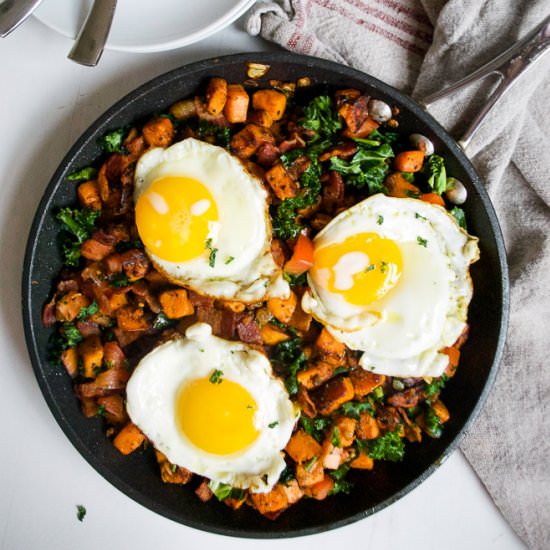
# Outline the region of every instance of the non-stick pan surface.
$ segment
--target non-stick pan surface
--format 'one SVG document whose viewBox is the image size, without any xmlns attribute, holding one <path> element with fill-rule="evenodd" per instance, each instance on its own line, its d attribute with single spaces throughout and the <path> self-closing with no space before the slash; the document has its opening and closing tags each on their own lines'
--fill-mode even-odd
<svg viewBox="0 0 550 550">
<path fill-rule="evenodd" d="M 504 246 L 495 213 L 481 181 L 462 150 L 437 122 L 411 99 L 371 76 L 332 62 L 282 52 L 234 55 L 202 61 L 176 69 L 145 84 L 114 105 L 83 134 L 61 163 L 46 190 L 35 217 L 28 241 L 23 270 L 23 302 L 24 328 L 31 361 L 44 396 L 59 425 L 84 458 L 106 479 L 124 493 L 151 510 L 183 524 L 210 532 L 243 537 L 275 538 L 305 535 L 339 527 L 372 514 L 396 501 L 428 477 L 456 447 L 482 406 L 496 373 L 503 349 L 508 315 L 508 280 Z M 471 267 L 475 293 L 468 313 L 471 326 L 469 339 L 463 349 L 460 368 L 445 390 L 444 399 L 452 415 L 440 439 L 427 438 L 420 444 L 409 445 L 402 463 L 379 462 L 373 471 L 353 471 L 354 490 L 348 495 L 340 494 L 321 502 L 304 499 L 281 515 L 276 521 L 270 521 L 248 507 L 234 511 L 213 499 L 207 503 L 201 503 L 190 486 L 172 486 L 162 483 L 151 449 L 136 452 L 128 457 L 120 455 L 103 433 L 101 419 L 87 419 L 82 414 L 69 377 L 48 362 L 48 340 L 53 329 L 44 329 L 40 313 L 51 292 L 51 286 L 62 265 L 57 245 L 59 226 L 54 217 L 60 207 L 75 204 L 75 188 L 66 179 L 68 174 L 91 163 L 102 153 L 96 139 L 110 130 L 125 126 L 155 112 L 164 112 L 173 102 L 202 90 L 209 77 L 220 76 L 232 82 L 245 82 L 248 61 L 270 64 L 271 68 L 264 78 L 292 81 L 307 75 L 320 90 L 354 87 L 400 108 L 400 131 L 406 133 L 419 132 L 431 138 L 438 153 L 445 157 L 448 173 L 464 182 L 469 193 L 465 208 L 470 233 L 479 237 L 481 259 Z"/>
</svg>

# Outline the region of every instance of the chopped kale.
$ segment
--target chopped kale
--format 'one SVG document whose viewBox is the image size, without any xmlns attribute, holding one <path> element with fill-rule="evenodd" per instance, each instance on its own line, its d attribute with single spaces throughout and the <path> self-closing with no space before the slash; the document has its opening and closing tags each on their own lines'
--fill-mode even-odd
<svg viewBox="0 0 550 550">
<path fill-rule="evenodd" d="M 437 378 L 433 378 L 431 382 L 427 384 L 424 391 L 427 398 L 429 398 L 439 394 L 444 387 L 446 383 L 449 379 L 444 373 L 442 376 Z"/>
<path fill-rule="evenodd" d="M 215 139 L 215 143 L 225 148 L 225 149 L 229 149 L 230 143 L 230 128 L 217 125 L 212 123 L 208 121 L 201 121 L 198 128 L 198 137 L 202 139 L 206 137 L 212 137 Z"/>
<path fill-rule="evenodd" d="M 361 449 L 369 455 L 373 460 L 385 460 L 395 462 L 401 461 L 404 457 L 405 445 L 403 440 L 397 432 L 388 432 L 380 437 L 367 441 L 357 440 L 357 441 Z"/>
<path fill-rule="evenodd" d="M 441 195 L 447 188 L 447 184 L 446 171 L 444 163 L 444 160 L 441 156 L 433 154 L 428 158 L 427 167 L 429 173 L 428 178 L 428 183 L 435 193 Z"/>
<path fill-rule="evenodd" d="M 73 172 L 66 177 L 70 181 L 76 181 L 91 180 L 95 178 L 97 174 L 97 169 L 91 166 L 89 166 Z"/>
<path fill-rule="evenodd" d="M 298 390 L 297 372 L 306 366 L 306 357 L 301 348 L 301 339 L 297 337 L 291 339 L 275 345 L 272 352 L 271 357 L 272 362 L 280 369 L 284 370 L 286 374 L 285 382 L 287 390 L 291 396 L 296 395 Z"/>
<path fill-rule="evenodd" d="M 127 132 L 126 128 L 119 128 L 104 135 L 98 139 L 98 143 L 105 153 L 120 153 L 124 152 L 123 146 L 123 142 Z"/>
<path fill-rule="evenodd" d="M 310 435 L 315 438 L 319 442 L 323 440 L 324 434 L 325 429 L 330 425 L 331 421 L 327 418 L 319 416 L 312 418 L 302 415 L 300 418 L 300 424 L 306 433 Z"/>
<path fill-rule="evenodd" d="M 328 472 L 329 474 L 334 480 L 334 485 L 333 489 L 329 493 L 329 495 L 334 495 L 340 493 L 349 494 L 353 486 L 353 484 L 345 479 L 350 469 L 349 463 L 345 463 L 336 470 Z"/>
<path fill-rule="evenodd" d="M 85 240 L 89 238 L 95 227 L 96 222 L 100 214 L 100 212 L 84 208 L 82 209 L 72 209 L 67 207 L 61 209 L 58 213 L 56 217 L 63 225 L 64 230 L 61 235 L 62 243 L 62 249 L 65 265 L 72 267 L 78 266 L 80 255 L 80 246 Z"/>
<path fill-rule="evenodd" d="M 278 482 L 282 484 L 287 485 L 291 480 L 295 479 L 294 470 L 287 465 L 281 473 Z"/>
<path fill-rule="evenodd" d="M 368 401 L 358 402 L 360 401 L 349 401 L 340 406 L 340 412 L 345 416 L 359 420 L 360 414 L 364 412 L 368 412 L 372 416 L 374 416 L 374 409 L 371 403 Z"/>
<path fill-rule="evenodd" d="M 229 498 L 233 498 L 239 500 L 244 498 L 245 492 L 241 489 L 235 488 L 228 484 L 210 480 L 208 486 L 218 500 L 223 501 Z"/>
<path fill-rule="evenodd" d="M 126 286 L 130 284 L 130 282 L 128 278 L 124 272 L 118 272 L 120 273 L 115 273 L 110 277 L 109 282 L 110 286 L 117 288 L 121 288 Z"/>
<path fill-rule="evenodd" d="M 73 347 L 82 341 L 83 337 L 79 330 L 73 323 L 69 322 L 65 322 L 62 326 L 62 334 L 65 341 L 66 347 Z"/>
<path fill-rule="evenodd" d="M 283 271 L 283 276 L 286 281 L 292 286 L 306 286 L 307 284 L 307 272 L 303 273 L 299 275 L 294 275 L 284 272 Z"/>
<path fill-rule="evenodd" d="M 310 141 L 311 144 L 324 138 L 330 138 L 339 132 L 343 126 L 338 113 L 332 100 L 329 96 L 323 95 L 315 98 L 308 103 L 304 108 L 304 117 L 300 122 L 301 126 L 306 129 L 315 132 L 315 136 Z"/>
</svg>

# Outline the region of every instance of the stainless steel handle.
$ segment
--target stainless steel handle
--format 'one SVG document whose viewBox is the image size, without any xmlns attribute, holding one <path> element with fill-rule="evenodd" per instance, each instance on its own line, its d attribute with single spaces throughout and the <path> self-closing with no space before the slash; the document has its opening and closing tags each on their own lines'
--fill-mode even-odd
<svg viewBox="0 0 550 550">
<path fill-rule="evenodd" d="M 0 5 L 0 37 L 5 37 L 16 28 L 31 15 L 34 10 L 38 7 L 42 0 L 7 0 Z"/>
<path fill-rule="evenodd" d="M 94 3 L 77 37 L 74 45 L 68 56 L 72 60 L 78 63 L 89 66 L 96 66 L 101 56 L 109 33 L 117 2 L 116 0 L 94 0 Z"/>
<path fill-rule="evenodd" d="M 420 102 L 426 107 L 441 99 L 449 96 L 474 82 L 493 74 L 498 75 L 498 82 L 481 109 L 476 115 L 458 142 L 463 148 L 467 147 L 481 124 L 489 112 L 497 102 L 510 88 L 517 79 L 546 52 L 550 50 L 550 15 L 543 22 L 522 39 L 498 56 L 462 79 L 438 92 L 425 97 Z"/>
</svg>

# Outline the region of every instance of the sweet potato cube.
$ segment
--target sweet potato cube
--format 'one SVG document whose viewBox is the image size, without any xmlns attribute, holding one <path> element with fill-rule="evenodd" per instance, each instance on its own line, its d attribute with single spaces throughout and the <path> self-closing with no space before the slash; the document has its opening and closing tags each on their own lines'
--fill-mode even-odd
<svg viewBox="0 0 550 550">
<path fill-rule="evenodd" d="M 71 347 L 64 350 L 61 354 L 61 361 L 67 372 L 71 378 L 75 378 L 78 373 L 78 353 L 76 347 Z"/>
<path fill-rule="evenodd" d="M 360 414 L 360 418 L 357 424 L 356 429 L 356 434 L 359 439 L 363 440 L 376 439 L 380 434 L 380 429 L 378 424 L 375 418 L 371 416 L 368 412 L 364 412 Z"/>
<path fill-rule="evenodd" d="M 88 378 L 95 378 L 95 371 L 101 367 L 104 355 L 104 349 L 99 335 L 90 335 L 78 345 L 78 352 L 82 360 L 84 376 Z"/>
<path fill-rule="evenodd" d="M 210 79 L 206 91 L 206 108 L 211 115 L 216 115 L 221 114 L 225 106 L 227 98 L 227 91 L 228 85 L 226 79 L 215 77 Z"/>
<path fill-rule="evenodd" d="M 241 123 L 246 121 L 247 117 L 249 102 L 249 98 L 248 94 L 242 85 L 238 84 L 229 84 L 227 87 L 227 91 L 226 100 L 223 113 L 228 122 L 233 123 Z"/>
<path fill-rule="evenodd" d="M 338 378 L 333 378 L 318 388 L 311 392 L 311 397 L 320 415 L 329 415 L 337 409 L 344 403 L 353 399 L 355 392 L 351 380 L 347 377 L 342 377 Z"/>
<path fill-rule="evenodd" d="M 280 120 L 283 116 L 285 111 L 287 102 L 285 94 L 277 90 L 271 89 L 266 89 L 262 90 L 259 90 L 254 93 L 252 97 L 252 104 L 254 109 L 263 110 L 270 114 L 274 121 Z"/>
<path fill-rule="evenodd" d="M 81 206 L 94 210 L 101 210 L 102 205 L 97 182 L 98 181 L 92 180 L 79 184 L 77 191 L 78 198 Z"/>
<path fill-rule="evenodd" d="M 308 461 L 314 457 L 320 455 L 321 451 L 321 445 L 310 435 L 303 430 L 299 429 L 292 436 L 287 444 L 285 450 L 290 457 L 297 463 Z"/>
<path fill-rule="evenodd" d="M 371 470 L 374 466 L 374 460 L 364 452 L 360 452 L 354 460 L 350 464 L 351 467 L 357 469 L 364 469 Z"/>
<path fill-rule="evenodd" d="M 143 126 L 142 133 L 145 140 L 150 147 L 166 147 L 172 143 L 175 133 L 175 129 L 171 120 L 166 117 L 157 117 L 150 120 Z"/>
<path fill-rule="evenodd" d="M 70 291 L 59 299 L 56 303 L 56 311 L 55 315 L 57 321 L 66 322 L 73 321 L 79 314 L 82 308 L 88 307 L 90 303 L 89 299 L 81 293 L 77 291 Z"/>
<path fill-rule="evenodd" d="M 298 382 L 307 389 L 314 389 L 330 379 L 333 375 L 336 368 L 333 364 L 322 360 L 317 362 L 312 366 L 299 371 L 297 375 Z"/>
<path fill-rule="evenodd" d="M 145 439 L 145 435 L 141 432 L 137 426 L 130 422 L 124 426 L 115 437 L 113 441 L 114 446 L 123 454 L 127 455 L 131 453 L 141 446 Z"/>
<path fill-rule="evenodd" d="M 265 173 L 265 178 L 275 194 L 280 200 L 295 197 L 299 188 L 297 182 L 290 176 L 282 163 L 277 163 Z"/>
<path fill-rule="evenodd" d="M 266 128 L 270 128 L 273 124 L 273 119 L 271 115 L 267 111 L 263 110 L 254 110 L 249 113 L 247 122 L 256 124 Z"/>
<path fill-rule="evenodd" d="M 274 139 L 272 134 L 269 129 L 253 124 L 247 124 L 244 128 L 237 133 L 233 135 L 230 143 L 232 151 L 241 159 L 248 159 L 257 152 L 260 146 L 266 143 L 273 143 Z"/>
<path fill-rule="evenodd" d="M 319 459 L 312 459 L 312 462 L 300 463 L 296 465 L 295 473 L 297 482 L 302 488 L 314 485 L 324 479 L 324 470 L 322 461 Z"/>
<path fill-rule="evenodd" d="M 344 416 L 339 416 L 334 420 L 333 430 L 337 430 L 339 441 L 340 439 L 340 447 L 349 447 L 353 443 L 355 436 L 355 431 L 357 422 L 355 419 Z"/>
<path fill-rule="evenodd" d="M 346 346 L 334 338 L 330 332 L 324 327 L 316 340 L 315 345 L 324 361 L 339 366 L 345 365 L 346 360 Z"/>
<path fill-rule="evenodd" d="M 159 300 L 163 311 L 168 318 L 173 319 L 177 319 L 194 313 L 194 307 L 188 297 L 187 291 L 184 289 L 175 289 L 162 292 L 159 296 Z"/>
<path fill-rule="evenodd" d="M 305 489 L 304 494 L 309 497 L 318 500 L 322 500 L 326 498 L 334 487 L 334 480 L 329 474 L 325 474 L 322 480 L 310 486 Z"/>
<path fill-rule="evenodd" d="M 376 374 L 358 367 L 350 373 L 350 378 L 353 385 L 356 397 L 361 398 L 367 395 L 380 386 L 384 384 L 385 380 L 385 376 Z"/>
<path fill-rule="evenodd" d="M 296 294 L 291 291 L 289 298 L 284 299 L 280 298 L 270 298 L 267 302 L 267 307 L 274 317 L 279 321 L 286 324 L 290 321 L 296 309 L 298 300 Z"/>
<path fill-rule="evenodd" d="M 291 339 L 289 335 L 281 329 L 272 325 L 268 323 L 261 327 L 261 334 L 263 343 L 267 345 L 275 345 L 286 340 Z"/>
</svg>

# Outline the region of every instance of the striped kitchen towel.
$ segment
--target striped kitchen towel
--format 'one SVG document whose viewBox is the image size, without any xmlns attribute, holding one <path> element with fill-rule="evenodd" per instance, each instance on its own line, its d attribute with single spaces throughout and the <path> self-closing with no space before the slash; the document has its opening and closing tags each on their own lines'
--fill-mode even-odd
<svg viewBox="0 0 550 550">
<path fill-rule="evenodd" d="M 431 44 L 433 31 L 432 24 L 419 0 L 379 0 L 375 2 L 362 0 L 280 0 L 258 2 L 253 9 L 247 23 L 249 34 L 259 34 L 280 44 L 291 51 L 332 60 L 365 70 L 384 81 L 406 91 L 410 92 L 418 74 L 424 57 Z"/>
<path fill-rule="evenodd" d="M 528 71 L 496 106 L 472 141 L 467 151 L 478 172 L 485 181 L 503 230 L 510 268 L 511 296 L 510 326 L 504 358 L 494 386 L 476 423 L 461 445 L 462 450 L 508 521 L 530 548 L 548 550 L 550 546 L 550 371 L 548 367 L 548 327 L 550 323 L 550 186 L 548 182 L 550 163 L 548 129 L 550 125 L 550 53 L 537 67 Z M 247 19 L 247 29 L 292 51 L 325 58 L 356 67 L 418 98 L 436 91 L 468 74 L 524 36 L 550 14 L 550 0 L 263 0 L 254 5 Z M 454 135 L 458 137 L 485 99 L 492 82 L 478 84 L 434 105 L 429 111 Z"/>
</svg>

